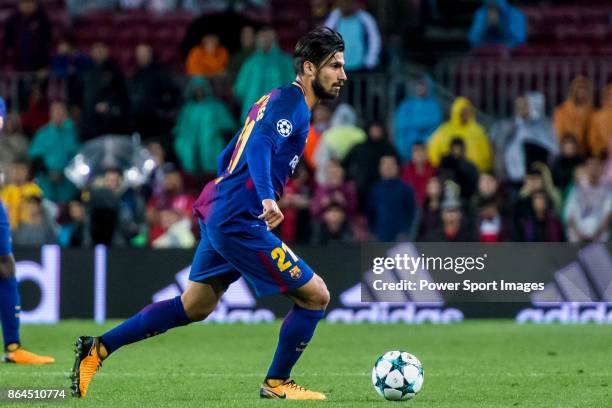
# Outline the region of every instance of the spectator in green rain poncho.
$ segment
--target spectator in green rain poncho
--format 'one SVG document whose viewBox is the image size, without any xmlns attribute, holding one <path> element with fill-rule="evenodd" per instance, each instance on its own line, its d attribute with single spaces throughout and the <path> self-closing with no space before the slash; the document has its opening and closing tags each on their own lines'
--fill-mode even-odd
<svg viewBox="0 0 612 408">
<path fill-rule="evenodd" d="M 67 109 L 64 103 L 60 102 L 52 102 L 50 109 L 50 122 L 37 131 L 29 148 L 28 155 L 33 160 L 40 158 L 43 162 L 46 170 L 53 171 L 62 171 L 77 152 L 79 147 L 77 131 L 73 121 L 69 119 Z"/>
<path fill-rule="evenodd" d="M 225 145 L 224 135 L 236 130 L 236 122 L 224 104 L 212 95 L 210 84 L 204 77 L 192 77 L 186 91 L 186 101 L 179 114 L 176 126 L 173 131 L 175 137 L 174 146 L 177 156 L 183 169 L 187 172 L 195 174 L 206 173 L 216 173 L 217 167 L 217 157 Z"/>
<path fill-rule="evenodd" d="M 69 119 L 67 109 L 64 103 L 57 101 L 50 105 L 50 122 L 37 131 L 28 150 L 28 156 L 33 160 L 36 171 L 37 183 L 43 191 L 45 198 L 57 204 L 66 204 L 78 195 L 78 189 L 64 175 L 64 169 L 79 149 L 78 134 L 73 121 Z"/>
<path fill-rule="evenodd" d="M 295 76 L 291 57 L 282 51 L 277 45 L 274 30 L 270 28 L 264 28 L 258 32 L 257 37 L 256 51 L 250 55 L 240 68 L 237 79 L 234 85 L 234 94 L 242 102 L 241 119 L 245 119 L 250 108 L 260 97 L 274 89 L 293 80 Z"/>
</svg>

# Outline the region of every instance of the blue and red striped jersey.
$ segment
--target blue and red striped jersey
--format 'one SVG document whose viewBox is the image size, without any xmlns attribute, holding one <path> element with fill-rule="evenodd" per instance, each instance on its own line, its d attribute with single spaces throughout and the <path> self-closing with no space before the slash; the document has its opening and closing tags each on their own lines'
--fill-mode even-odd
<svg viewBox="0 0 612 408">
<path fill-rule="evenodd" d="M 262 199 L 278 199 L 282 196 L 284 187 L 296 167 L 303 152 L 309 127 L 310 113 L 301 88 L 294 83 L 274 90 L 260 98 L 251 108 L 244 124 L 220 155 L 218 177 L 205 186 L 194 206 L 194 213 L 207 223 L 213 223 L 220 227 L 252 225 L 266 225 L 257 218 L 263 211 Z"/>
</svg>

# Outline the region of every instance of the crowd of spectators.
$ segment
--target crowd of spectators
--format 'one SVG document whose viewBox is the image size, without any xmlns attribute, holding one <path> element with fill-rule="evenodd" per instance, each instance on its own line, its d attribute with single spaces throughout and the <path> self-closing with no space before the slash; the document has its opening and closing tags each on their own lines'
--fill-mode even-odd
<svg viewBox="0 0 612 408">
<path fill-rule="evenodd" d="M 28 102 L 24 110 L 7 112 L 0 144 L 0 165 L 6 172 L 6 183 L 0 194 L 8 210 L 16 246 L 56 243 L 77 248 L 101 243 L 115 246 L 192 247 L 198 234 L 190 209 L 202 185 L 216 175 L 218 154 L 240 126 L 249 106 L 269 90 L 293 80 L 292 59 L 278 47 L 273 28 L 245 26 L 241 33 L 241 49 L 231 54 L 215 33 L 206 33 L 187 56 L 185 66 L 186 82 L 180 83 L 158 62 L 151 46 L 143 42 L 133 50 L 137 68 L 130 76 L 115 63 L 106 43 L 95 43 L 89 53 L 79 49 L 69 35 L 61 38 L 54 53 L 23 53 L 18 41 L 11 51 L 23 70 L 40 72 L 39 81 L 20 84 L 20 93 Z M 394 112 L 393 127 L 384 122 L 362 123 L 352 105 L 321 103 L 315 107 L 304 156 L 279 203 L 286 219 L 276 232 L 288 243 L 321 243 L 369 240 L 579 242 L 608 240 L 612 216 L 612 84 L 602 91 L 600 110 L 594 105 L 592 84 L 585 76 L 574 79 L 566 101 L 555 109 L 553 119 L 547 118 L 543 94 L 529 91 L 515 101 L 515 117 L 503 118 L 489 128 L 478 123 L 474 105 L 465 97 L 457 97 L 446 120 L 431 77 L 426 74 L 412 83 L 412 90 Z M 156 167 L 142 187 L 128 184 L 121 168 L 109 167 L 88 187 L 78 190 L 63 171 L 83 143 L 106 134 L 126 134 L 138 132 Z M 381 39 L 373 16 L 344 0 L 327 18 L 327 23 L 357 40 L 347 43 L 347 70 L 369 70 L 377 65 Z M 473 29 L 474 36 L 488 36 L 493 43 L 509 32 L 504 19 L 514 11 L 502 1 L 489 1 L 479 19 L 499 27 Z M 66 91 L 62 100 L 45 100 L 45 71 L 64 79 Z M 44 20 L 44 12 L 31 0 L 21 0 L 15 22 L 5 28 L 12 31 L 23 14 Z M 220 74 L 232 80 L 232 100 L 216 97 L 211 85 Z M 32 28 L 37 35 L 22 38 L 44 44 L 44 23 Z"/>
<path fill-rule="evenodd" d="M 83 14 L 92 10 L 109 9 L 132 10 L 145 10 L 152 13 L 163 13 L 175 11 L 186 11 L 194 14 L 222 12 L 232 8 L 238 11 L 242 10 L 250 6 L 261 6 L 266 4 L 269 0 L 234 0 L 230 1 L 226 0 L 66 0 L 68 12 L 72 15 L 76 15 Z"/>
</svg>

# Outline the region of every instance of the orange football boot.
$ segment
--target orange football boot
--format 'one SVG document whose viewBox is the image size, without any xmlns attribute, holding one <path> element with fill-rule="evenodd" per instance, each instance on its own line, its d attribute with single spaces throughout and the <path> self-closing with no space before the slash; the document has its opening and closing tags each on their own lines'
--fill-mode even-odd
<svg viewBox="0 0 612 408">
<path fill-rule="evenodd" d="M 4 357 L 4 361 L 8 363 L 23 364 L 33 364 L 37 365 L 44 364 L 50 364 L 55 362 L 55 358 L 48 356 L 44 356 L 38 355 L 28 351 L 19 345 L 18 344 L 17 348 L 11 351 L 7 351 Z"/>
<path fill-rule="evenodd" d="M 87 336 L 80 336 L 75 343 L 75 360 L 70 378 L 72 382 L 71 388 L 73 396 L 82 398 L 86 396 L 89 385 L 98 369 L 102 366 L 102 359 L 99 354 L 99 346 L 100 348 L 99 338 Z"/>
<path fill-rule="evenodd" d="M 260 397 L 266 399 L 276 399 L 299 400 L 325 400 L 326 396 L 322 393 L 308 390 L 296 384 L 294 380 L 288 378 L 286 381 L 277 386 L 273 387 L 266 380 L 262 385 L 260 391 Z"/>
</svg>

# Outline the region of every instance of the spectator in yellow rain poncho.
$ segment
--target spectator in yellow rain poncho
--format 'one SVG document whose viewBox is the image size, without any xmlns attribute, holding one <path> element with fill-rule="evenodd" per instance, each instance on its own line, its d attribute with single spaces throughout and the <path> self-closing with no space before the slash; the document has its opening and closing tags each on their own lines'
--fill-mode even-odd
<svg viewBox="0 0 612 408">
<path fill-rule="evenodd" d="M 429 159 L 433 166 L 438 167 L 443 156 L 449 154 L 451 141 L 456 138 L 463 139 L 466 150 L 466 158 L 475 164 L 480 172 L 491 170 L 493 166 L 493 155 L 490 143 L 483 127 L 477 123 L 475 118 L 474 109 L 470 101 L 464 97 L 457 97 L 452 106 L 450 120 L 442 124 L 433 134 L 428 143 L 428 153 Z"/>
<path fill-rule="evenodd" d="M 6 207 L 11 228 L 13 231 L 17 229 L 21 223 L 29 221 L 27 201 L 30 197 L 42 198 L 43 194 L 39 186 L 33 182 L 29 181 L 29 168 L 28 163 L 24 158 L 19 158 L 12 163 L 8 169 L 8 182 L 4 187 L 0 189 L 0 199 Z"/>
</svg>

